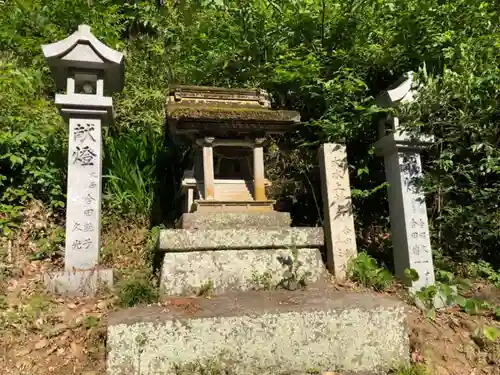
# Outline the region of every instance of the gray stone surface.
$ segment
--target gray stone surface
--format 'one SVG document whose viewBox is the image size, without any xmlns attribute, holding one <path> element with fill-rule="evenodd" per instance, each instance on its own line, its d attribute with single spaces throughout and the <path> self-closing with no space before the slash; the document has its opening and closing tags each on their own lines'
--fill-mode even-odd
<svg viewBox="0 0 500 375">
<path fill-rule="evenodd" d="M 53 293 L 78 296 L 87 295 L 94 295 L 101 288 L 111 287 L 113 283 L 113 269 L 94 269 L 92 270 L 64 271 L 48 273 L 44 274 L 44 282 L 47 287 L 47 289 Z"/>
<path fill-rule="evenodd" d="M 70 129 L 67 192 L 66 223 L 65 270 L 70 271 L 74 269 L 92 269 L 98 265 L 100 242 L 102 159 L 101 124 L 100 119 L 70 119 L 69 123 Z"/>
<path fill-rule="evenodd" d="M 111 314 L 108 324 L 107 351 L 107 375 L 157 375 L 200 374 L 192 367 L 212 366 L 228 370 L 235 375 L 303 374 L 309 371 L 327 370 L 351 373 L 387 371 L 409 360 L 409 342 L 404 307 L 400 302 L 378 295 L 355 293 L 349 294 L 315 289 L 295 292 L 251 292 L 225 295 L 209 299 L 173 299 L 163 307 L 133 309 Z"/>
<path fill-rule="evenodd" d="M 287 249 L 229 250 L 165 253 L 161 273 L 161 290 L 164 295 L 190 295 L 198 293 L 210 285 L 210 291 L 218 294 L 231 290 L 238 290 L 242 291 L 273 287 L 285 279 L 286 273 L 291 265 L 296 278 L 310 284 L 328 277 L 319 249 L 307 248 L 294 251 Z"/>
<path fill-rule="evenodd" d="M 207 250 L 265 249 L 282 248 L 317 248 L 324 245 L 324 237 L 322 228 L 295 227 L 297 228 L 263 229 L 256 228 L 238 229 L 208 230 L 191 230 L 169 229 L 160 231 L 157 245 L 157 249 L 161 251 L 184 251 Z"/>
<path fill-rule="evenodd" d="M 327 143 L 322 145 L 319 155 L 322 186 L 322 194 L 324 214 L 325 243 L 327 258 L 327 267 L 335 276 L 339 280 L 345 279 L 347 275 L 349 261 L 357 255 L 356 239 L 351 198 L 351 193 L 346 150 L 345 145 L 332 143 Z"/>
<path fill-rule="evenodd" d="M 290 227 L 291 221 L 290 213 L 284 212 L 254 213 L 221 213 L 184 213 L 178 223 L 178 228 L 187 229 L 234 229 L 257 228 L 275 228 Z"/>
</svg>

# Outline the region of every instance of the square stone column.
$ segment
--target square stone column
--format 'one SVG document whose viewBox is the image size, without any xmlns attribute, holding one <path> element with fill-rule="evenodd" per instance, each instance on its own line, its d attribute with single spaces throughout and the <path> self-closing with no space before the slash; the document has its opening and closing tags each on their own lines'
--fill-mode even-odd
<svg viewBox="0 0 500 375">
<path fill-rule="evenodd" d="M 204 193 L 204 200 L 213 200 L 215 196 L 214 166 L 213 157 L 213 147 L 214 137 L 207 137 L 202 140 L 203 160 L 203 171 Z"/>
<path fill-rule="evenodd" d="M 253 149 L 253 161 L 254 183 L 254 199 L 257 201 L 263 201 L 267 200 L 265 189 L 264 159 L 263 143 L 265 139 L 263 138 L 258 138 L 255 142 Z"/>
<path fill-rule="evenodd" d="M 344 144 L 332 143 L 327 143 L 322 145 L 319 151 L 321 180 L 322 180 L 322 194 L 324 213 L 323 225 L 325 234 L 325 245 L 327 253 L 327 266 L 330 272 L 332 272 L 337 280 L 344 280 L 347 276 L 347 272 L 348 262 L 357 256 L 357 252 L 354 222 L 352 208 L 349 176 L 348 171 L 347 156 Z"/>
<path fill-rule="evenodd" d="M 66 218 L 65 271 L 92 269 L 98 266 L 100 243 L 101 201 L 102 146 L 101 119 L 86 119 L 70 118 L 69 123 L 70 134 L 68 156 L 67 197 Z"/>
<path fill-rule="evenodd" d="M 378 154 L 384 156 L 385 172 L 389 185 L 388 194 L 394 261 L 396 276 L 401 280 L 409 282 L 405 277 L 405 269 L 413 269 L 417 271 L 419 279 L 411 284 L 411 291 L 417 291 L 426 286 L 433 285 L 435 281 L 434 271 L 425 197 L 417 185 L 418 180 L 422 178 L 422 171 L 420 151 L 432 143 L 431 139 L 412 139 L 405 134 L 398 131 L 384 137 L 375 144 Z"/>
</svg>

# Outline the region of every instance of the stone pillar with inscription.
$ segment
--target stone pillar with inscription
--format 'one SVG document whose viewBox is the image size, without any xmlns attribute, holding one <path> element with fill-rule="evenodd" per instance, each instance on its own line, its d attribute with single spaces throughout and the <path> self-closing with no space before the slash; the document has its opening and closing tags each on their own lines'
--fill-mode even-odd
<svg viewBox="0 0 500 375">
<path fill-rule="evenodd" d="M 330 272 L 332 272 L 337 280 L 344 280 L 347 276 L 347 270 L 348 262 L 357 255 L 354 221 L 353 217 L 349 176 L 348 171 L 347 156 L 344 144 L 334 143 L 326 143 L 321 146 L 319 155 L 320 161 L 320 169 L 322 184 L 322 194 L 324 214 L 323 224 L 325 235 L 325 245 L 327 252 L 327 266 Z"/>
<path fill-rule="evenodd" d="M 47 287 L 53 292 L 67 294 L 94 294 L 101 285 L 111 286 L 113 279 L 112 270 L 99 268 L 101 217 L 102 142 L 102 125 L 111 123 L 113 119 L 113 108 L 112 93 L 121 91 L 123 84 L 123 55 L 109 48 L 93 36 L 88 25 L 80 25 L 77 31 L 65 39 L 42 47 L 47 62 L 51 68 L 58 89 L 66 92 L 56 94 L 55 102 L 62 116 L 69 124 L 69 139 L 67 185 L 65 256 L 64 271 L 48 273 L 44 277 Z"/>
<path fill-rule="evenodd" d="M 405 280 L 405 269 L 415 269 L 419 276 L 418 280 L 411 283 L 411 291 L 417 291 L 426 286 L 433 285 L 435 280 L 425 198 L 417 185 L 422 176 L 422 169 L 420 152 L 433 143 L 433 137 L 413 137 L 401 130 L 398 117 L 387 116 L 380 124 L 379 131 L 380 140 L 376 142 L 375 147 L 378 154 L 384 157 L 386 179 L 389 183 L 388 194 L 394 259 L 396 275 L 400 280 Z M 405 77 L 379 96 L 378 104 L 382 106 L 395 106 L 399 104 L 412 101 L 414 96 L 412 91 L 413 75 L 411 71 Z"/>
</svg>

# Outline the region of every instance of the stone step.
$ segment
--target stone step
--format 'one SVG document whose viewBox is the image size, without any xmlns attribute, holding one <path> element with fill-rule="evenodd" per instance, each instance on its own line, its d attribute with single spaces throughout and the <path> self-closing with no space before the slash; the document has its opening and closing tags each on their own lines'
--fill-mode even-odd
<svg viewBox="0 0 500 375">
<path fill-rule="evenodd" d="M 215 200 L 230 201 L 249 201 L 254 199 L 253 194 L 251 190 L 251 185 L 244 182 L 237 184 L 231 184 L 217 183 L 217 181 L 214 185 L 215 188 L 214 195 Z"/>
<path fill-rule="evenodd" d="M 321 251 L 324 241 L 323 228 L 274 228 L 268 229 L 249 228 L 243 229 L 199 230 L 160 230 L 157 248 L 159 252 L 164 252 L 160 276 L 162 293 L 168 295 L 191 295 L 206 291 L 218 294 L 233 290 L 243 291 L 270 287 L 289 282 L 288 272 L 292 271 L 296 282 L 308 285 L 327 278 L 328 274 L 323 262 Z"/>
<path fill-rule="evenodd" d="M 168 300 L 161 306 L 127 309 L 109 315 L 107 345 L 107 375 L 139 374 L 143 375 L 216 374 L 251 375 L 299 374 L 322 371 L 333 371 L 357 374 L 388 371 L 409 361 L 409 341 L 404 306 L 401 302 L 381 295 L 356 293 L 341 293 L 326 287 L 292 292 L 282 291 L 229 293 L 212 298 L 174 298 Z M 205 372 L 209 368 L 216 368 L 220 372 Z"/>
<path fill-rule="evenodd" d="M 285 212 L 273 212 L 253 213 L 239 212 L 241 213 L 223 212 L 202 213 L 196 212 L 194 213 L 184 213 L 175 226 L 179 229 L 236 229 L 259 228 L 265 228 L 269 229 L 290 227 L 291 223 L 291 218 L 289 213 Z"/>
</svg>

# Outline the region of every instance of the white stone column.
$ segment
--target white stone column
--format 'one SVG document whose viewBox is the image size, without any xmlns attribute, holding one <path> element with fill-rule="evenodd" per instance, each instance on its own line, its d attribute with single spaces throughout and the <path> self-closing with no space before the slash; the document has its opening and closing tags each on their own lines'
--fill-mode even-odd
<svg viewBox="0 0 500 375">
<path fill-rule="evenodd" d="M 264 155 L 263 146 L 264 139 L 257 139 L 253 148 L 253 161 L 254 183 L 254 199 L 257 201 L 263 201 L 267 200 L 265 189 L 264 159 Z"/>
<path fill-rule="evenodd" d="M 327 267 L 335 276 L 336 280 L 342 280 L 346 278 L 348 262 L 357 255 L 354 221 L 352 209 L 350 184 L 348 171 L 347 156 L 344 145 L 336 143 L 327 143 L 322 145 L 319 151 L 321 180 L 322 180 L 322 194 L 324 213 L 323 225 L 325 234 L 325 244 L 327 255 Z"/>
<path fill-rule="evenodd" d="M 375 144 L 378 154 L 384 156 L 386 178 L 389 184 L 388 193 L 393 249 L 393 253 L 396 275 L 400 280 L 405 280 L 405 269 L 415 269 L 418 273 L 419 279 L 411 285 L 411 291 L 417 291 L 426 286 L 433 285 L 435 280 L 426 206 L 424 194 L 419 190 L 417 183 L 422 176 L 420 151 L 432 142 L 417 139 L 413 140 L 406 135 L 398 132 L 385 136 Z"/>
<path fill-rule="evenodd" d="M 204 200 L 213 200 L 215 196 L 214 166 L 213 155 L 213 147 L 214 137 L 208 137 L 203 140 L 202 148 L 203 150 L 203 170 L 204 192 Z"/>
<path fill-rule="evenodd" d="M 65 271 L 70 271 L 92 269 L 98 265 L 99 252 L 100 248 L 101 196 L 102 154 L 101 119 L 86 119 L 70 118 L 69 123 L 70 136 L 69 140 L 68 161 L 66 223 L 65 266 Z"/>
</svg>

